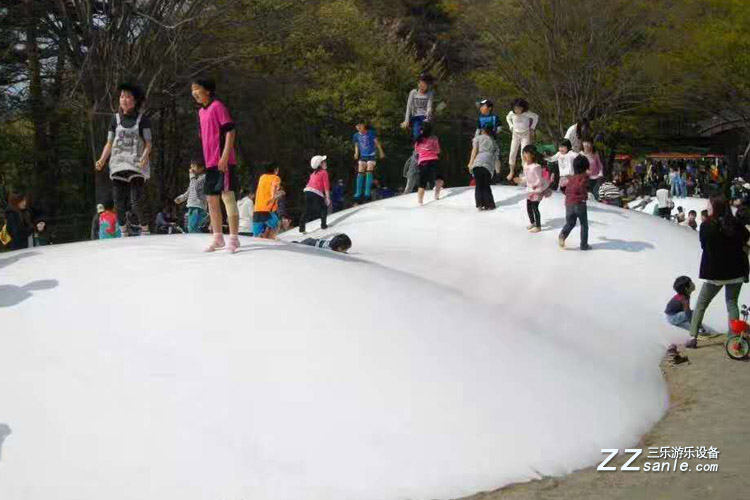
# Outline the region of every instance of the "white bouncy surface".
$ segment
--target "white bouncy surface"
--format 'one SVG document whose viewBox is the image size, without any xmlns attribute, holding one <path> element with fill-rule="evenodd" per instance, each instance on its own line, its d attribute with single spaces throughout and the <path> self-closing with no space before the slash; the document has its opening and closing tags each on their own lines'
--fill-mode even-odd
<svg viewBox="0 0 750 500">
<path fill-rule="evenodd" d="M 651 216 L 589 203 L 591 252 L 578 251 L 579 229 L 574 230 L 564 251 L 556 245 L 565 210 L 559 194 L 541 202 L 544 232 L 528 234 L 524 191 L 516 187 L 494 187 L 498 210 L 477 213 L 470 188 L 448 189 L 444 199 L 418 208 L 413 195 L 377 202 L 333 215 L 327 232 L 311 231 L 314 237 L 345 231 L 355 242 L 349 256 L 287 243 L 243 238 L 241 252 L 204 254 L 206 235 L 155 236 L 62 245 L 0 255 L 0 498 L 6 500 L 359 500 L 450 499 L 546 475 L 562 475 L 601 461 L 600 449 L 632 447 L 667 410 L 669 396 L 658 365 L 669 342 L 686 340 L 685 334 L 666 324 L 662 313 L 675 277 L 686 273 L 696 280 L 700 251 L 694 232 Z M 708 324 L 720 329 L 726 315 L 719 297 L 709 310 Z M 281 239 L 302 239 L 295 229 Z"/>
</svg>

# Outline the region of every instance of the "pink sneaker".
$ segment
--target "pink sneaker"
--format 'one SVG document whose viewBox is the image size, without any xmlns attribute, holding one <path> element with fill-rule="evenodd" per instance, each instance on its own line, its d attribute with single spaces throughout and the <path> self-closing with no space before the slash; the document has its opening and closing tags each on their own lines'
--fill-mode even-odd
<svg viewBox="0 0 750 500">
<path fill-rule="evenodd" d="M 233 254 L 235 253 L 240 246 L 240 243 L 238 237 L 239 236 L 233 235 L 229 237 L 229 238 L 227 246 L 227 251 Z"/>
<path fill-rule="evenodd" d="M 225 243 L 224 238 L 222 234 L 215 234 L 211 243 L 205 250 L 207 252 L 213 252 L 218 249 L 225 248 Z"/>
</svg>

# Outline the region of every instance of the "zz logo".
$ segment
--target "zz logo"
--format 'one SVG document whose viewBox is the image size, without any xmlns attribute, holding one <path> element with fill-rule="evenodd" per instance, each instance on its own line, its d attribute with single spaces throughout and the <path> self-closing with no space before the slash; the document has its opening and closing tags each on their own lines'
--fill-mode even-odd
<svg viewBox="0 0 750 500">
<path fill-rule="evenodd" d="M 617 467 L 606 465 L 619 453 L 619 449 L 601 449 L 601 454 L 607 453 L 609 454 L 605 460 L 599 464 L 596 471 L 616 471 Z M 630 464 L 638 458 L 642 453 L 642 449 L 625 449 L 624 453 L 630 454 L 634 455 L 619 469 L 623 471 L 640 471 L 640 467 L 630 467 Z"/>
</svg>

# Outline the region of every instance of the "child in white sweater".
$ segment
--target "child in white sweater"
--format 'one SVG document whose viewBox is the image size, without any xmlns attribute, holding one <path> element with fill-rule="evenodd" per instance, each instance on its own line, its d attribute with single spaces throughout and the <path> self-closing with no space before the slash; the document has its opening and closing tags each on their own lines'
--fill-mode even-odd
<svg viewBox="0 0 750 500">
<path fill-rule="evenodd" d="M 512 103 L 512 110 L 507 114 L 506 118 L 512 137 L 509 160 L 510 171 L 508 177 L 508 181 L 512 180 L 519 150 L 534 142 L 534 134 L 540 117 L 535 113 L 529 111 L 529 105 L 526 100 L 519 98 Z"/>
</svg>

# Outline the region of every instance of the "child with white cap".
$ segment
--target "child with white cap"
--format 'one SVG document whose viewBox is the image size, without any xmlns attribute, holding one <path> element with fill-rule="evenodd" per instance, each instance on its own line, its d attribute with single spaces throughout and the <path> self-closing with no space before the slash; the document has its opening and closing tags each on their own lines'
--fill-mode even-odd
<svg viewBox="0 0 750 500">
<path fill-rule="evenodd" d="M 310 176 L 308 183 L 304 190 L 304 206 L 299 225 L 299 229 L 300 233 L 306 233 L 306 223 L 310 220 L 321 219 L 321 229 L 327 229 L 327 207 L 331 204 L 330 195 L 330 182 L 327 167 L 327 156 L 315 156 L 310 160 L 310 165 L 313 171 Z"/>
</svg>

